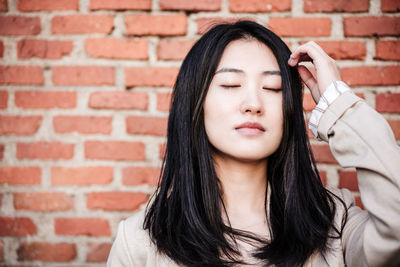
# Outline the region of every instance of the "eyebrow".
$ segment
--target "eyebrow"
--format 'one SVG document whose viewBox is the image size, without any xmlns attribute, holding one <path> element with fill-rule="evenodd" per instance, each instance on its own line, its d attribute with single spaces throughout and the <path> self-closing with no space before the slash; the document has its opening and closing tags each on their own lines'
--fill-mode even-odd
<svg viewBox="0 0 400 267">
<path fill-rule="evenodd" d="M 222 68 L 215 73 L 216 74 L 226 72 L 243 73 L 244 73 L 244 71 L 240 69 L 232 68 Z M 264 75 L 281 75 L 281 72 L 278 70 L 268 70 L 261 73 Z"/>
</svg>

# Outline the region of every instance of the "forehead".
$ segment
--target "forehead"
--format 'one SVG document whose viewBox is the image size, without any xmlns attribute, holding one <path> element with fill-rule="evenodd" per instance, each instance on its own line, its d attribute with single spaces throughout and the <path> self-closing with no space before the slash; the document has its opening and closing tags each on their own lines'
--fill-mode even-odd
<svg viewBox="0 0 400 267">
<path fill-rule="evenodd" d="M 224 51 L 219 64 L 218 68 L 237 68 L 250 71 L 254 71 L 262 69 L 265 70 L 279 70 L 279 66 L 276 58 L 273 53 L 271 49 L 263 43 L 253 39 L 251 40 L 245 40 L 241 39 L 239 40 L 235 40 L 228 44 Z"/>
</svg>

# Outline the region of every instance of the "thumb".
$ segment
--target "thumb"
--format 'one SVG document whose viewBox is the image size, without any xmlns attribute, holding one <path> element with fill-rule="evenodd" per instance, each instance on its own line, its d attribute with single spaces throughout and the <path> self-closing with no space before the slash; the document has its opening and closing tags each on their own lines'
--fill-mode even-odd
<svg viewBox="0 0 400 267">
<path fill-rule="evenodd" d="M 320 97 L 320 93 L 318 89 L 318 85 L 316 80 L 308 68 L 302 65 L 298 65 L 298 70 L 300 77 L 305 84 L 309 89 L 316 104 L 319 102 Z"/>
</svg>

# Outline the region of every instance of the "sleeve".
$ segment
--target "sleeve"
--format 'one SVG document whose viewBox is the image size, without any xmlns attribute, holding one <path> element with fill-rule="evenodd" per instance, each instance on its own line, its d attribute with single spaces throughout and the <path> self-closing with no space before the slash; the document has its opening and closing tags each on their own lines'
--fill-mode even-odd
<svg viewBox="0 0 400 267">
<path fill-rule="evenodd" d="M 355 167 L 362 201 L 366 210 L 363 211 L 351 203 L 348 210 L 348 217 L 343 230 L 342 241 L 346 266 L 400 266 L 400 149 L 396 142 L 392 130 L 384 118 L 361 99 L 348 90 L 338 95 L 325 109 L 317 122 L 317 135 L 319 139 L 328 142 L 333 155 L 342 167 Z M 347 203 L 351 202 L 352 195 L 347 190 L 342 190 L 343 197 Z"/>
<path fill-rule="evenodd" d="M 112 246 L 107 262 L 107 267 L 124 267 L 135 266 L 130 256 L 128 246 L 125 233 L 125 222 L 121 221 L 119 224 L 116 238 Z"/>
</svg>

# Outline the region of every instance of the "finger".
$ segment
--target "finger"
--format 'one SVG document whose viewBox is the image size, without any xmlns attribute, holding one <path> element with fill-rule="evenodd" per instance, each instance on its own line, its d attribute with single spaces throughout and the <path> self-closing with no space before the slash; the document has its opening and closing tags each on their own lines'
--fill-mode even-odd
<svg viewBox="0 0 400 267">
<path fill-rule="evenodd" d="M 317 103 L 318 103 L 320 98 L 320 94 L 318 88 L 318 84 L 316 80 L 313 75 L 308 68 L 302 65 L 301 64 L 298 68 L 298 71 L 300 76 L 302 80 L 309 89 L 316 104 Z"/>
<path fill-rule="evenodd" d="M 308 57 L 312 60 L 306 60 L 309 61 L 313 61 L 317 58 L 322 56 L 321 52 L 315 47 L 309 43 L 300 46 L 294 50 L 290 57 L 288 62 L 290 66 L 294 66 L 300 61 L 301 57 L 306 58 Z"/>
</svg>

